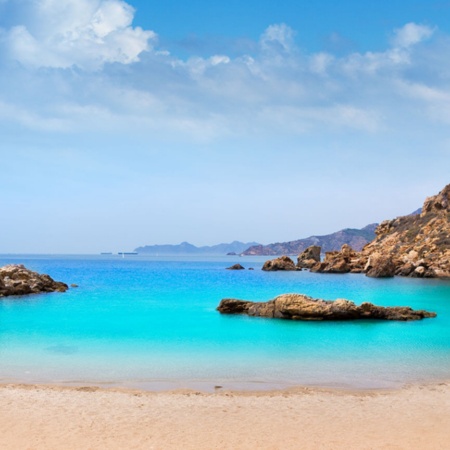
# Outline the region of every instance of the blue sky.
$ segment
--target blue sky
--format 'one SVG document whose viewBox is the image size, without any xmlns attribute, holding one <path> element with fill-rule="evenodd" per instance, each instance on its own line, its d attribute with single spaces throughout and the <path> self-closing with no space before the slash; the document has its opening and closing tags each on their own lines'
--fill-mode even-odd
<svg viewBox="0 0 450 450">
<path fill-rule="evenodd" d="M 178 243 L 185 240 L 200 246 L 236 240 L 270 243 L 332 232 L 345 227 L 358 227 L 411 212 L 450 181 L 450 1 L 333 2 L 326 0 L 311 2 L 209 2 L 90 0 L 0 0 L 0 132 L 2 232 L 0 236 L 0 253 L 86 253 L 127 250 L 146 244 Z"/>
</svg>

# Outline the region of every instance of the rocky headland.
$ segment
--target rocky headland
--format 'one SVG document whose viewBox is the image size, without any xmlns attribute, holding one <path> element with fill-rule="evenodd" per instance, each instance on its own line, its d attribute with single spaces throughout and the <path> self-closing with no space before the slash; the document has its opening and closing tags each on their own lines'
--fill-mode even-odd
<svg viewBox="0 0 450 450">
<path fill-rule="evenodd" d="M 413 214 L 382 222 L 375 230 L 376 236 L 374 240 L 366 245 L 361 251 L 355 251 L 351 246 L 344 244 L 339 251 L 326 252 L 324 260 L 320 261 L 321 248 L 317 246 L 310 246 L 298 256 L 296 268 L 309 268 L 312 272 L 327 273 L 364 273 L 370 277 L 383 277 L 404 276 L 426 278 L 450 278 L 450 185 L 447 185 L 439 194 L 426 199 L 422 208 L 420 214 Z M 279 270 L 274 261 L 265 263 L 266 270 Z M 277 260 L 287 257 L 283 256 Z"/>
<path fill-rule="evenodd" d="M 53 292 L 65 292 L 68 288 L 67 284 L 53 280 L 49 275 L 36 273 L 30 270 L 21 265 L 8 265 L 0 268 L 0 297 L 24 295 Z"/>
<path fill-rule="evenodd" d="M 234 299 L 223 299 L 216 310 L 223 314 L 245 314 L 250 316 L 307 321 L 335 321 L 358 320 L 385 320 L 408 321 L 436 317 L 435 313 L 422 310 L 414 310 L 409 307 L 382 307 L 366 302 L 358 306 L 353 302 L 345 299 L 338 299 L 334 301 L 327 301 L 300 294 L 283 294 L 267 302 L 256 302 Z"/>
</svg>

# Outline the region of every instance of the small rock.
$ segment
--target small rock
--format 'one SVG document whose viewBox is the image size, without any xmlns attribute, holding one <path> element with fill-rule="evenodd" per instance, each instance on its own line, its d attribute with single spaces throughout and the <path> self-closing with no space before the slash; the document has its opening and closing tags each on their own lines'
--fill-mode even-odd
<svg viewBox="0 0 450 450">
<path fill-rule="evenodd" d="M 281 257 L 271 260 L 265 262 L 262 268 L 262 270 L 267 271 L 295 271 L 296 267 L 292 259 L 287 256 L 281 256 Z"/>
<path fill-rule="evenodd" d="M 227 268 L 227 270 L 242 270 L 246 269 L 241 265 L 239 264 L 234 264 L 233 266 Z"/>
</svg>

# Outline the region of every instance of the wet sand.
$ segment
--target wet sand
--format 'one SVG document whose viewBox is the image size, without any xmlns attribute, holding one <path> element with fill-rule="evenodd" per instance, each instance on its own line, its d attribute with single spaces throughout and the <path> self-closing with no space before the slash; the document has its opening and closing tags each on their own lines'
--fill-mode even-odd
<svg viewBox="0 0 450 450">
<path fill-rule="evenodd" d="M 94 387 L 69 388 L 53 386 L 0 385 L 0 449 L 147 449 L 284 449 L 448 449 L 450 444 L 450 382 L 431 385 L 413 386 L 391 391 L 347 391 L 300 388 L 287 391 L 257 392 L 218 392 L 210 394 L 191 391 L 153 392 L 99 389 Z"/>
</svg>

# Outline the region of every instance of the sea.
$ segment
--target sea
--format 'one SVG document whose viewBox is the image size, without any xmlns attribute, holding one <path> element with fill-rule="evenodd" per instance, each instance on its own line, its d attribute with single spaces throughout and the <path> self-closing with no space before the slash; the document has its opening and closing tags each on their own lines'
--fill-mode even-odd
<svg viewBox="0 0 450 450">
<path fill-rule="evenodd" d="M 261 390 L 282 389 L 298 386 L 350 389 L 391 389 L 414 383 L 433 383 L 450 380 L 450 280 L 401 278 L 375 279 L 355 274 L 336 275 L 311 273 L 307 271 L 287 272 L 265 272 L 260 269 L 267 257 L 154 257 L 139 255 L 62 256 L 58 255 L 0 255 L 0 265 L 23 264 L 29 269 L 50 275 L 56 280 L 79 285 L 65 292 L 0 299 L 0 383 L 21 383 L 130 388 L 150 390 L 195 389 L 210 392 L 220 389 L 243 390 Z M 365 301 L 384 306 L 407 306 L 437 312 L 437 318 L 408 322 L 372 321 L 324 322 L 304 322 L 222 315 L 216 309 L 221 299 L 230 298 L 265 301 L 285 293 L 299 293 L 328 300 L 346 298 L 359 304 Z M 235 263 L 241 263 L 247 270 L 233 271 L 225 269 Z"/>
</svg>

